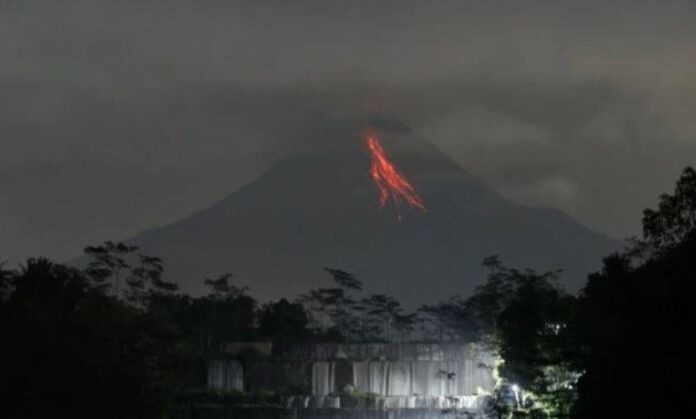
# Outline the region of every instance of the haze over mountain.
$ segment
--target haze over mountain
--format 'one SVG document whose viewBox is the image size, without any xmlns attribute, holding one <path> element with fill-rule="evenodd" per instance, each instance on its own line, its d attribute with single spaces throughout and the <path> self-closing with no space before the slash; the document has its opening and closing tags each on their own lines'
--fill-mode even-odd
<svg viewBox="0 0 696 419">
<path fill-rule="evenodd" d="M 248 285 L 252 294 L 261 300 L 298 295 L 313 287 L 328 286 L 329 279 L 321 267 L 330 266 L 350 271 L 365 283 L 367 292 L 386 292 L 409 304 L 430 302 L 455 294 L 468 294 L 484 276 L 480 263 L 487 255 L 498 254 L 506 264 L 517 268 L 564 269 L 564 285 L 575 292 L 584 281 L 586 274 L 599 266 L 602 257 L 617 247 L 618 243 L 583 226 L 557 210 L 525 207 L 508 201 L 478 181 L 431 144 L 412 135 L 408 129 L 395 122 L 374 120 L 369 123 L 353 120 L 332 124 L 307 133 L 305 142 L 251 183 L 228 195 L 212 206 L 170 225 L 146 231 L 128 241 L 139 245 L 145 253 L 159 256 L 165 259 L 168 279 L 178 281 L 185 291 L 201 292 L 204 278 L 227 272 L 233 273 L 238 284 Z M 366 135 L 374 135 L 380 139 L 388 155 L 424 201 L 427 213 L 401 204 L 401 220 L 391 202 L 381 209 L 378 190 L 370 178 L 370 155 L 365 144 Z"/>
</svg>

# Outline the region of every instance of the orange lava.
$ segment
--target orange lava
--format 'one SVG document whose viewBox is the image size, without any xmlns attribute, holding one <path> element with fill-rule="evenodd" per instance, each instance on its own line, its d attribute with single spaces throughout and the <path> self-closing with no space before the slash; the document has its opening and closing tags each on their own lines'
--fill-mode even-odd
<svg viewBox="0 0 696 419">
<path fill-rule="evenodd" d="M 403 200 L 409 205 L 423 212 L 427 212 L 423 201 L 417 194 L 414 188 L 403 175 L 399 172 L 395 166 L 388 158 L 381 144 L 377 138 L 373 137 L 367 137 L 367 146 L 371 155 L 371 162 L 370 175 L 379 191 L 380 197 L 379 196 L 380 207 L 384 207 L 389 199 L 392 201 L 396 207 L 398 218 L 401 220 L 400 205 Z"/>
</svg>

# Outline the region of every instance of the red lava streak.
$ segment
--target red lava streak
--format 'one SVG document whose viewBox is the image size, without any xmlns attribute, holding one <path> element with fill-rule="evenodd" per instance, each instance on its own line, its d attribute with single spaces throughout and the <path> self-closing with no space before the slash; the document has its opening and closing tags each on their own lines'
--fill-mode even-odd
<svg viewBox="0 0 696 419">
<path fill-rule="evenodd" d="M 417 194 L 414 188 L 402 174 L 397 169 L 387 156 L 379 140 L 373 137 L 367 137 L 367 146 L 371 155 L 371 162 L 370 175 L 378 189 L 380 194 L 380 207 L 384 207 L 389 199 L 393 201 L 397 210 L 398 218 L 402 218 L 399 211 L 400 202 L 404 201 L 410 206 L 418 209 L 423 212 L 427 212 L 423 201 Z"/>
</svg>

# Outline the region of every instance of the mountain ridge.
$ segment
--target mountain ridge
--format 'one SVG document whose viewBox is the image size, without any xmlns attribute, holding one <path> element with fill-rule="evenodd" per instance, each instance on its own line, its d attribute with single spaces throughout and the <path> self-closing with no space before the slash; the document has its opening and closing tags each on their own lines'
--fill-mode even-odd
<svg viewBox="0 0 696 419">
<path fill-rule="evenodd" d="M 323 141 L 336 141 L 326 149 L 310 149 L 309 153 L 295 153 L 277 162 L 257 178 L 211 205 L 175 223 L 144 231 L 127 241 L 141 247 L 143 252 L 163 257 L 169 278 L 178 281 L 185 291 L 201 293 L 203 279 L 224 272 L 234 272 L 239 283 L 249 286 L 251 293 L 262 300 L 295 296 L 312 288 L 330 283 L 321 267 L 332 266 L 350 271 L 365 282 L 367 291 L 389 293 L 411 305 L 431 302 L 455 294 L 466 294 L 484 279 L 479 263 L 486 255 L 497 254 L 511 266 L 546 270 L 565 268 L 564 283 L 572 292 L 578 289 L 587 273 L 600 266 L 601 258 L 619 245 L 613 239 L 592 231 L 559 210 L 526 206 L 509 201 L 469 174 L 434 146 L 415 137 L 410 131 L 386 129 L 380 126 L 353 124 L 349 130 L 345 126 L 330 128 L 315 135 Z M 402 219 L 398 219 L 391 203 L 380 209 L 377 189 L 369 177 L 370 157 L 364 143 L 365 135 L 378 135 L 388 155 L 425 201 L 426 213 L 421 213 L 405 205 L 401 205 Z"/>
</svg>

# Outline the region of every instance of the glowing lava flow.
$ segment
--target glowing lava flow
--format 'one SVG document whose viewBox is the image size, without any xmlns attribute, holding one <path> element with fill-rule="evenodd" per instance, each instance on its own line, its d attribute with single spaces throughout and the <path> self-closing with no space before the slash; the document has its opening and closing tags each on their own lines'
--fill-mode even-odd
<svg viewBox="0 0 696 419">
<path fill-rule="evenodd" d="M 425 212 L 426 210 L 423 200 L 419 197 L 412 186 L 388 158 L 378 139 L 371 137 L 367 137 L 367 146 L 371 154 L 371 162 L 370 175 L 378 189 L 380 194 L 380 206 L 384 207 L 389 199 L 393 201 L 397 210 L 398 218 L 401 219 L 399 206 L 402 200 L 411 206 Z"/>
</svg>

